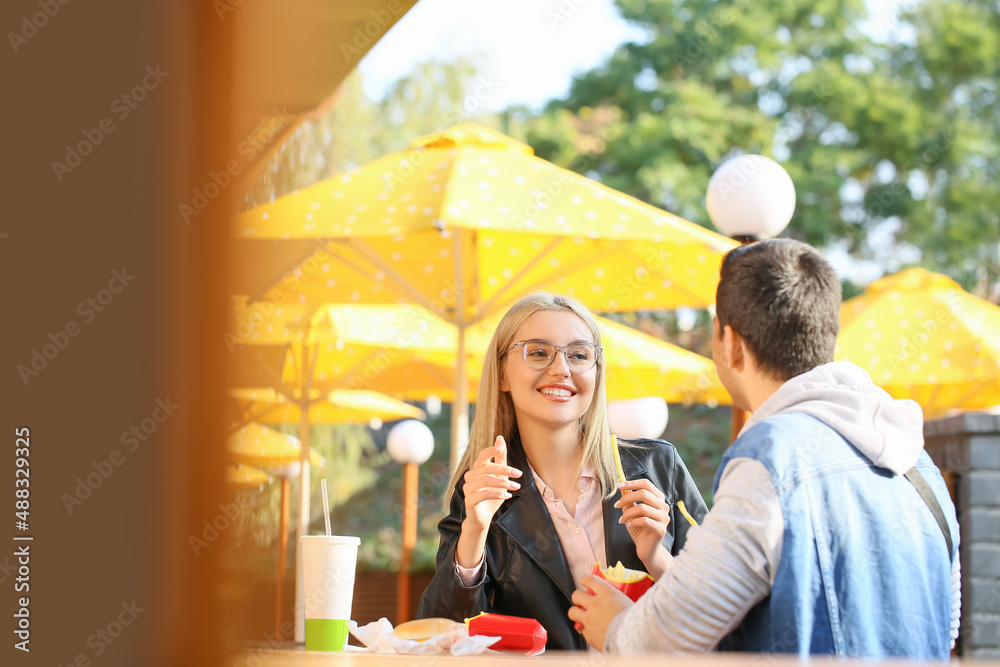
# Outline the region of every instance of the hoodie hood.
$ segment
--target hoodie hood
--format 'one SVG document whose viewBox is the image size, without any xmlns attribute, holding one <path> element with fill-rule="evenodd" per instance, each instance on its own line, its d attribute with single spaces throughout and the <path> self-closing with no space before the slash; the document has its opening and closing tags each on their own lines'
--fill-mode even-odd
<svg viewBox="0 0 1000 667">
<path fill-rule="evenodd" d="M 918 403 L 907 399 L 895 399 L 874 384 L 867 372 L 853 363 L 840 361 L 819 366 L 787 381 L 756 410 L 741 431 L 740 436 L 757 423 L 769 417 L 792 412 L 805 413 L 818 419 L 835 430 L 877 466 L 888 469 L 897 474 L 903 474 L 915 465 L 923 448 L 923 413 Z"/>
</svg>

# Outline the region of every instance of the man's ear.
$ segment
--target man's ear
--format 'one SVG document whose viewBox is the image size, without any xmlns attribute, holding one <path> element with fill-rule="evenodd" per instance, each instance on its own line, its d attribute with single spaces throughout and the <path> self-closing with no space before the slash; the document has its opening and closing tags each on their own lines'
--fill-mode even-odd
<svg viewBox="0 0 1000 667">
<path fill-rule="evenodd" d="M 730 325 L 725 325 L 722 334 L 722 341 L 726 356 L 728 366 L 735 371 L 740 372 L 744 371 L 745 357 L 745 351 L 743 339 L 738 333 L 734 331 Z"/>
</svg>

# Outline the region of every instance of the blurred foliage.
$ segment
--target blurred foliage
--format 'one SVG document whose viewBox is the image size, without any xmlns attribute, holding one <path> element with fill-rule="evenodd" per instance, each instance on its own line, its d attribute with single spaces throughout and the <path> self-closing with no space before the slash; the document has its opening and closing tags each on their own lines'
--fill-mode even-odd
<svg viewBox="0 0 1000 667">
<path fill-rule="evenodd" d="M 855 258 L 885 262 L 890 272 L 912 262 L 950 275 L 985 297 L 1000 286 L 1000 234 L 996 212 L 1000 207 L 1000 190 L 995 187 L 1000 166 L 1000 107 L 997 96 L 1000 73 L 1000 4 L 985 0 L 925 0 L 900 6 L 900 15 L 891 23 L 870 18 L 863 0 L 778 0 L 726 3 L 709 0 L 617 0 L 622 16 L 646 30 L 647 41 L 622 45 L 603 65 L 576 78 L 566 98 L 552 101 L 537 118 L 519 108 L 508 109 L 505 128 L 532 145 L 540 156 L 709 227 L 703 201 L 709 177 L 724 160 L 738 153 L 763 153 L 784 164 L 796 185 L 798 205 L 787 234 L 821 247 L 841 247 Z"/>
<path fill-rule="evenodd" d="M 702 494 L 708 507 L 712 507 L 712 492 L 714 478 L 722 456 L 727 446 L 730 432 L 730 409 L 726 406 L 712 408 L 705 405 L 696 405 L 670 404 L 669 409 L 669 418 L 666 430 L 662 438 L 675 445 L 677 450 Z"/>
<path fill-rule="evenodd" d="M 402 537 L 402 467 L 385 454 L 385 461 L 373 471 L 378 477 L 375 483 L 359 490 L 343 503 L 333 509 L 332 525 L 335 533 L 358 535 L 362 543 L 359 552 L 359 563 L 363 568 L 393 571 L 398 571 L 401 557 Z M 435 446 L 430 460 L 419 466 L 417 543 L 412 556 L 411 571 L 434 571 L 438 542 L 437 524 L 443 516 L 441 501 L 449 479 L 450 407 L 446 403 L 436 417 L 428 416 L 426 423 L 434 435 Z M 387 436 L 392 424 L 387 424 L 372 433 L 376 446 L 384 448 Z"/>
</svg>

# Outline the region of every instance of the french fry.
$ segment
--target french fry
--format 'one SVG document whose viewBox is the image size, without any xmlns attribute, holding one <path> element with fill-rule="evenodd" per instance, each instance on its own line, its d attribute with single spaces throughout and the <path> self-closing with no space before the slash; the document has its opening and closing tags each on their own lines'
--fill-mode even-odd
<svg viewBox="0 0 1000 667">
<path fill-rule="evenodd" d="M 681 514 L 688 522 L 692 526 L 696 526 L 698 525 L 696 521 L 690 514 L 686 508 L 685 504 L 683 500 L 678 500 L 676 504 L 678 510 Z"/>
<path fill-rule="evenodd" d="M 623 483 L 627 481 L 622 465 L 619 451 L 617 443 L 617 436 L 612 435 L 612 448 L 615 464 L 620 481 Z M 631 490 L 623 490 L 622 493 L 631 493 Z"/>
<path fill-rule="evenodd" d="M 654 584 L 653 579 L 649 574 L 643 571 L 626 568 L 619 560 L 616 566 L 602 569 L 599 562 L 595 563 L 592 569 L 592 574 L 599 576 L 610 582 L 617 588 L 626 594 L 631 600 L 636 601 Z"/>
</svg>

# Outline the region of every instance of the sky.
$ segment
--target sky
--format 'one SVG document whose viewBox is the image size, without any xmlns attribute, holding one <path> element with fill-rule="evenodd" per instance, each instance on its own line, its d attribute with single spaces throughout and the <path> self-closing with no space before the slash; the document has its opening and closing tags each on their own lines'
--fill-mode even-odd
<svg viewBox="0 0 1000 667">
<path fill-rule="evenodd" d="M 362 84 L 369 99 L 381 99 L 393 82 L 410 72 L 415 64 L 433 58 L 448 61 L 456 57 L 480 57 L 480 73 L 495 83 L 495 90 L 483 102 L 484 111 L 499 111 L 515 103 L 538 110 L 549 100 L 565 96 L 575 75 L 579 75 L 605 62 L 618 46 L 629 41 L 646 41 L 646 32 L 622 19 L 612 0 L 420 0 L 361 61 Z M 898 268 L 899 260 L 913 261 L 913 256 L 880 258 L 873 262 L 860 262 L 850 258 L 845 247 L 834 246 L 825 250 L 840 275 L 862 285 Z M 867 0 L 872 18 L 865 31 L 876 40 L 891 36 L 906 39 L 893 19 L 897 11 L 920 0 Z M 891 224 L 884 229 L 888 240 Z"/>
<path fill-rule="evenodd" d="M 420 0 L 363 59 L 360 65 L 365 92 L 371 99 L 379 99 L 393 82 L 410 71 L 414 64 L 433 58 L 446 61 L 458 56 L 482 56 L 482 73 L 498 82 L 497 91 L 484 103 L 488 111 L 497 111 L 515 103 L 537 108 L 547 101 L 565 94 L 574 75 L 585 72 L 604 62 L 621 43 L 645 39 L 643 31 L 624 22 L 611 0 Z"/>
</svg>

